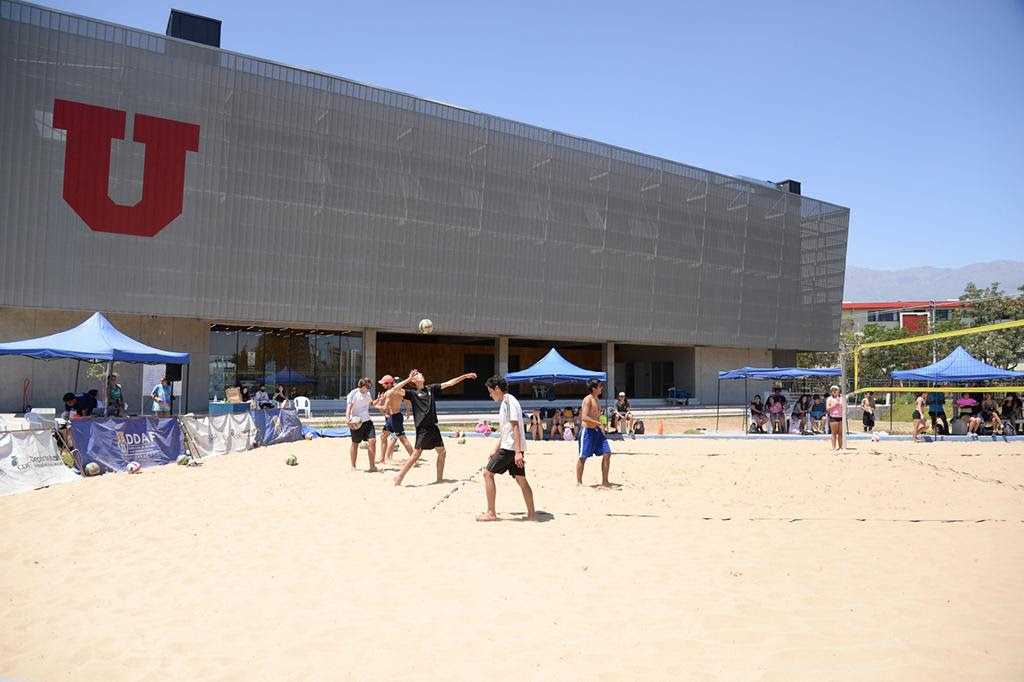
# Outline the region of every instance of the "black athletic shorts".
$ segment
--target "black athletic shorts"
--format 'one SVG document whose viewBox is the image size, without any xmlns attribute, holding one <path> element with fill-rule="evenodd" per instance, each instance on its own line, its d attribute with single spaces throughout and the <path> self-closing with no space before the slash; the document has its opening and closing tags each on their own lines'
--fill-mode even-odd
<svg viewBox="0 0 1024 682">
<path fill-rule="evenodd" d="M 829 416 L 829 422 L 832 423 L 837 423 L 842 421 L 842 417 Z"/>
<path fill-rule="evenodd" d="M 385 420 L 385 424 L 383 430 L 391 433 L 397 436 L 405 434 L 404 423 L 404 415 L 401 413 L 397 413 L 387 417 Z"/>
<path fill-rule="evenodd" d="M 912 414 L 912 419 L 922 419 L 922 415 L 921 414 L 918 410 L 914 410 Z"/>
<path fill-rule="evenodd" d="M 369 440 L 376 437 L 374 425 L 372 420 L 367 420 L 361 423 L 359 428 L 352 430 L 350 435 L 352 442 L 357 443 Z"/>
<path fill-rule="evenodd" d="M 487 470 L 495 474 L 499 474 L 507 472 L 513 477 L 526 475 L 525 462 L 523 467 L 518 466 L 515 462 L 515 454 L 513 450 L 504 449 L 500 449 L 497 454 L 491 457 L 486 466 Z"/>
<path fill-rule="evenodd" d="M 435 424 L 421 426 L 416 432 L 416 438 L 414 448 L 420 450 L 431 450 L 440 447 L 445 447 L 438 426 Z"/>
</svg>

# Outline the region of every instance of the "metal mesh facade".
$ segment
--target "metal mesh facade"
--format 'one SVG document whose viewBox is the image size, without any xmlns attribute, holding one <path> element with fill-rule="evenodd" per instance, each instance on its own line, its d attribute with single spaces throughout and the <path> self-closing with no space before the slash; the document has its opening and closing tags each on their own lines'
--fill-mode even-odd
<svg viewBox="0 0 1024 682">
<path fill-rule="evenodd" d="M 649 343 L 804 349 L 831 349 L 838 335 L 849 211 L 832 204 L 623 149 L 340 79 L 5 0 L 0 3 L 0 145 L 2 156 L 0 305 L 91 309 L 334 328 L 412 329 L 425 316 L 442 332 Z M 122 110 L 130 122 L 136 113 L 200 125 L 199 150 L 186 156 L 183 213 L 153 238 L 93 232 L 63 199 L 66 135 L 52 120 L 56 98 Z M 108 195 L 117 204 L 132 205 L 142 197 L 144 144 L 113 142 Z"/>
</svg>

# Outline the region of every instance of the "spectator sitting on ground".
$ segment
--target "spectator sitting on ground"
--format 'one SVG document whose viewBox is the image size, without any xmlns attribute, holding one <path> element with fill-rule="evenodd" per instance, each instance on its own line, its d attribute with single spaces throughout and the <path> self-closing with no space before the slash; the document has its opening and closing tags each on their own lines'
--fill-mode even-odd
<svg viewBox="0 0 1024 682">
<path fill-rule="evenodd" d="M 275 393 L 272 399 L 277 406 L 283 408 L 289 407 L 290 403 L 283 386 L 278 385 Z"/>
<path fill-rule="evenodd" d="M 785 433 L 785 412 L 786 398 L 781 395 L 782 385 L 777 385 L 773 387 L 773 392 L 768 398 L 765 404 L 771 423 L 773 433 Z"/>
<path fill-rule="evenodd" d="M 77 394 L 69 392 L 64 394 L 63 399 L 65 407 L 64 418 L 69 418 L 73 412 L 75 416 L 82 417 L 91 417 L 93 411 L 97 406 L 97 402 L 95 398 L 88 393 L 81 393 Z"/>
<path fill-rule="evenodd" d="M 760 394 L 755 394 L 752 401 L 749 403 L 752 426 L 753 424 L 757 433 L 764 433 L 763 426 L 769 421 L 765 414 L 764 407 Z"/>
<path fill-rule="evenodd" d="M 810 414 L 813 433 L 824 433 L 825 429 L 826 407 L 819 394 L 813 394 Z"/>
<path fill-rule="evenodd" d="M 632 433 L 633 416 L 630 409 L 630 404 L 626 397 L 625 392 L 619 392 L 616 402 L 614 406 L 615 410 L 613 417 L 612 430 L 616 432 L 621 432 L 621 422 L 625 419 L 627 426 L 627 433 Z"/>
</svg>

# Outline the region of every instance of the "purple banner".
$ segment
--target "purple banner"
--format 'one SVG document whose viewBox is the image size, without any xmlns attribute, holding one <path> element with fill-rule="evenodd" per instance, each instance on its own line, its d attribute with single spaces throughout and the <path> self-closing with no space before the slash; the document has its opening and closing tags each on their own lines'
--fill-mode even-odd
<svg viewBox="0 0 1024 682">
<path fill-rule="evenodd" d="M 71 420 L 71 427 L 74 444 L 81 454 L 83 467 L 92 460 L 108 471 L 124 471 L 129 462 L 136 461 L 144 468 L 172 463 L 185 451 L 181 429 L 177 418 L 135 417 L 131 418 L 88 418 Z"/>
</svg>

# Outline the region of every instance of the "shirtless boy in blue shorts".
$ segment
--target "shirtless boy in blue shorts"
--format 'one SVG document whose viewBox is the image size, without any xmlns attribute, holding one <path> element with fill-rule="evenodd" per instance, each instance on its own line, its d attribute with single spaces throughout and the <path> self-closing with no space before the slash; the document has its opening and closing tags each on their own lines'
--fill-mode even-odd
<svg viewBox="0 0 1024 682">
<path fill-rule="evenodd" d="M 579 440 L 580 445 L 579 456 L 576 467 L 577 485 L 583 486 L 582 478 L 586 460 L 592 456 L 601 455 L 602 487 L 612 488 L 609 477 L 611 450 L 600 423 L 600 416 L 601 412 L 599 398 L 603 390 L 603 384 L 598 379 L 591 379 L 586 383 L 589 393 L 582 401 L 580 413 L 583 428 L 583 432 Z"/>
</svg>

